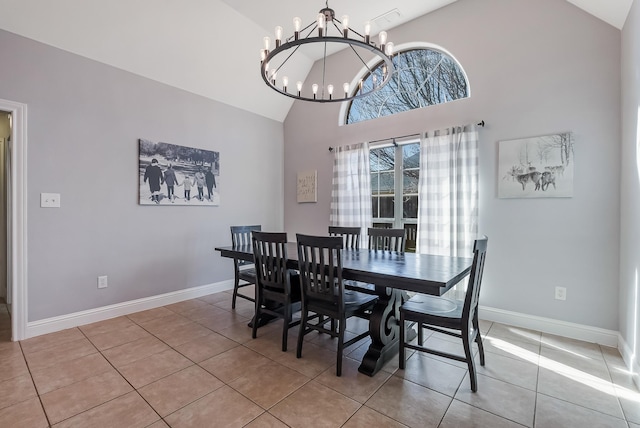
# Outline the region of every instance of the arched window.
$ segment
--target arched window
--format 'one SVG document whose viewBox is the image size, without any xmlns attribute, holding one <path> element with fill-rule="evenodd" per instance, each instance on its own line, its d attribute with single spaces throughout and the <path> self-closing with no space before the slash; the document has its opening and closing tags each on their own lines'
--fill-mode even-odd
<svg viewBox="0 0 640 428">
<path fill-rule="evenodd" d="M 393 60 L 396 70 L 388 84 L 379 91 L 368 96 L 351 101 L 347 109 L 345 124 L 349 124 L 437 104 L 444 103 L 469 96 L 468 84 L 464 72 L 455 60 L 443 52 L 432 48 L 413 48 L 395 53 Z M 362 77 L 362 85 L 366 88 L 371 88 L 375 82 L 382 80 L 382 62 L 374 67 Z"/>
</svg>

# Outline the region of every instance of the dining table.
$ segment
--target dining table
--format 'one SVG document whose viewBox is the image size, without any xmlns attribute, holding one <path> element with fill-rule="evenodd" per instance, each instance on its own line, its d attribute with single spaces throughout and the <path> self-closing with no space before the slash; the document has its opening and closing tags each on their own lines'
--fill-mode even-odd
<svg viewBox="0 0 640 428">
<path fill-rule="evenodd" d="M 345 249 L 342 252 L 342 275 L 349 288 L 377 295 L 378 299 L 369 318 L 369 333 L 371 341 L 358 369 L 361 373 L 371 376 L 381 370 L 385 363 L 394 358 L 398 351 L 399 333 L 399 308 L 409 297 L 409 292 L 442 296 L 470 273 L 472 258 L 444 256 L 391 251 L 362 249 L 357 250 Z M 222 257 L 253 261 L 253 251 L 251 245 L 215 247 Z M 287 247 L 287 266 L 291 269 L 298 269 L 298 257 L 296 242 L 288 242 Z"/>
</svg>

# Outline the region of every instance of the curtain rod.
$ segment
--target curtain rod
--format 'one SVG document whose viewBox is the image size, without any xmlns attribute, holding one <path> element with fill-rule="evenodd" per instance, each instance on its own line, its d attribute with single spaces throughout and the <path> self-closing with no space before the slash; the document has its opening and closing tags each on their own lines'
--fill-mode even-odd
<svg viewBox="0 0 640 428">
<path fill-rule="evenodd" d="M 418 133 L 414 134 L 411 134 L 402 136 L 387 138 L 376 140 L 369 141 L 369 144 L 377 143 L 379 142 L 391 140 L 394 146 L 398 146 L 397 142 L 396 144 L 396 139 L 404 139 L 404 138 L 420 136 L 421 134 L 422 133 Z M 476 125 L 483 127 L 485 126 L 485 122 L 486 121 L 482 120 Z M 330 146 L 329 148 L 329 152 L 333 152 L 334 148 Z"/>
</svg>

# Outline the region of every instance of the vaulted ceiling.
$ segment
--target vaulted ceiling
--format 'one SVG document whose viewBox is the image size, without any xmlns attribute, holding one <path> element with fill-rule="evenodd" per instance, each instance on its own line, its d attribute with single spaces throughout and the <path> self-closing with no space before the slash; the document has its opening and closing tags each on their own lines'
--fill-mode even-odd
<svg viewBox="0 0 640 428">
<path fill-rule="evenodd" d="M 276 25 L 288 26 L 293 16 L 299 16 L 306 20 L 312 19 L 325 4 L 325 0 L 310 1 L 290 0 L 268 1 L 258 0 L 192 0 L 180 2 L 173 0 L 0 0 L 0 28 L 163 83 L 279 121 L 285 120 L 293 101 L 270 90 L 263 84 L 259 71 L 259 53 L 263 36 L 271 34 Z M 458 0 L 331 0 L 329 4 L 339 15 L 348 14 L 352 23 L 372 22 L 372 32 L 387 30 Z M 623 26 L 633 0 L 566 0 L 620 30 Z M 314 57 L 299 65 L 302 72 L 307 73 L 313 65 Z"/>
</svg>

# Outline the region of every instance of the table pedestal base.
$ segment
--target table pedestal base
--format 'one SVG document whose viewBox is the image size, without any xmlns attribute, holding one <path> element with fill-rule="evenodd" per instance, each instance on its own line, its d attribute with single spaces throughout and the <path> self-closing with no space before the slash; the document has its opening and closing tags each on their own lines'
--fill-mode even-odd
<svg viewBox="0 0 640 428">
<path fill-rule="evenodd" d="M 363 358 L 362 362 L 358 369 L 361 373 L 372 376 L 380 370 L 389 361 L 397 356 L 399 339 L 399 309 L 403 302 L 409 299 L 407 292 L 401 290 L 385 287 L 380 287 L 376 286 L 376 294 L 379 298 L 373 309 L 369 324 L 369 331 L 372 342 Z M 416 332 L 411 329 L 407 330 L 407 340 L 410 341 L 416 337 Z"/>
</svg>

